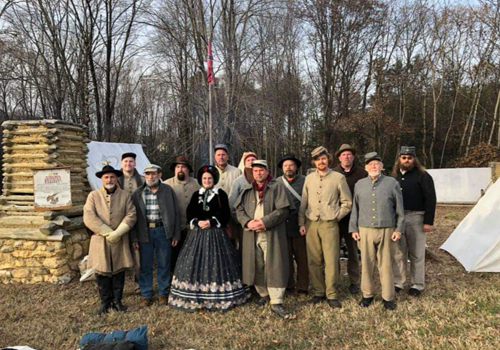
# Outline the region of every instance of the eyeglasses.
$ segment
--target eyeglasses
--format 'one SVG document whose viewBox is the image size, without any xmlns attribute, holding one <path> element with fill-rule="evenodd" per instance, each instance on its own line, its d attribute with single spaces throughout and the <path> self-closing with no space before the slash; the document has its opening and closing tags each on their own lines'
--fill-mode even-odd
<svg viewBox="0 0 500 350">
<path fill-rule="evenodd" d="M 403 160 L 412 160 L 413 158 L 413 156 L 401 156 L 399 157 Z"/>
</svg>

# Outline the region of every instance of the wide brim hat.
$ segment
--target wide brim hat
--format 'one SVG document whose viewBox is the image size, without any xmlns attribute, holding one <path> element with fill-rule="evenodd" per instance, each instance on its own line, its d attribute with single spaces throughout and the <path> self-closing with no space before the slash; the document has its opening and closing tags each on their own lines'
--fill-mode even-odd
<svg viewBox="0 0 500 350">
<path fill-rule="evenodd" d="M 123 172 L 120 170 L 115 169 L 111 166 L 109 165 L 105 165 L 102 169 L 101 171 L 95 173 L 95 176 L 99 178 L 101 178 L 104 174 L 109 173 L 113 173 L 118 177 L 119 177 L 123 176 Z"/>
<path fill-rule="evenodd" d="M 282 169 L 283 163 L 288 160 L 294 161 L 296 164 L 298 169 L 299 167 L 300 169 L 302 162 L 298 159 L 296 158 L 294 154 L 288 154 L 290 155 L 286 155 L 279 161 L 278 166 L 278 167 Z"/>
<path fill-rule="evenodd" d="M 351 151 L 353 155 L 356 155 L 356 151 L 353 147 L 348 144 L 343 144 L 335 153 L 335 157 L 338 158 L 342 152 L 347 151 Z"/>
<path fill-rule="evenodd" d="M 200 167 L 197 173 L 197 179 L 199 184 L 201 185 L 202 183 L 202 175 L 207 172 L 211 174 L 213 176 L 214 180 L 214 187 L 219 181 L 219 171 L 214 166 L 210 165 L 206 165 L 201 167 Z"/>
<path fill-rule="evenodd" d="M 189 172 L 193 172 L 193 169 L 188 160 L 185 156 L 178 156 L 175 162 L 171 163 L 170 168 L 171 171 L 174 171 L 176 166 L 176 165 L 180 164 L 185 165 L 189 168 Z"/>
</svg>

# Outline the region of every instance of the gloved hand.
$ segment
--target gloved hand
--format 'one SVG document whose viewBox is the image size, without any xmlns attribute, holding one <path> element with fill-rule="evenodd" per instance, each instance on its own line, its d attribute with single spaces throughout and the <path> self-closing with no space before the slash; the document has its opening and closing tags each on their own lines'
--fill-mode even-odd
<svg viewBox="0 0 500 350">
<path fill-rule="evenodd" d="M 101 236 L 103 237 L 107 237 L 113 231 L 108 225 L 104 224 L 100 226 L 96 233 Z"/>
<path fill-rule="evenodd" d="M 121 237 L 122 236 L 130 230 L 130 228 L 127 224 L 123 223 L 121 223 L 118 227 L 107 236 L 106 239 L 108 243 L 116 243 Z"/>
</svg>

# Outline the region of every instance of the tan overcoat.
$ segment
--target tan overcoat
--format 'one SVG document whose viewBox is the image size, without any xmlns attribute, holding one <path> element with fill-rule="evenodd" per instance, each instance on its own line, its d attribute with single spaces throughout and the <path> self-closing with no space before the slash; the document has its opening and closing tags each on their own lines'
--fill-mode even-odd
<svg viewBox="0 0 500 350">
<path fill-rule="evenodd" d="M 84 209 L 83 217 L 84 223 L 89 230 L 96 233 L 104 223 L 114 230 L 123 222 L 132 228 L 136 221 L 136 210 L 129 193 L 119 188 L 116 189 L 114 193 L 108 194 L 103 186 L 91 192 L 88 196 Z M 106 275 L 118 273 L 124 269 L 133 267 L 133 260 L 130 248 L 129 232 L 127 232 L 115 243 L 107 243 L 106 238 L 97 234 L 93 234 L 90 242 L 88 262 L 88 268 L 93 268 L 100 274 Z"/>
</svg>

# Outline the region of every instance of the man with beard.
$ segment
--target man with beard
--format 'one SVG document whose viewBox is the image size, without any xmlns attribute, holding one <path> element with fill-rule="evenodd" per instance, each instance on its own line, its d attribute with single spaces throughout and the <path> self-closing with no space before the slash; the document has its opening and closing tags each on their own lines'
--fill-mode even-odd
<svg viewBox="0 0 500 350">
<path fill-rule="evenodd" d="M 118 178 L 118 181 L 121 188 L 130 194 L 131 194 L 139 187 L 144 183 L 144 177 L 139 174 L 136 169 L 136 154 L 132 152 L 122 153 L 121 162 L 121 168 L 123 175 Z"/>
<path fill-rule="evenodd" d="M 374 300 L 374 271 L 376 265 L 378 268 L 382 290 L 382 296 L 385 309 L 392 310 L 396 308 L 394 301 L 395 293 L 392 266 L 392 258 L 397 245 L 396 243 L 404 232 L 404 217 L 403 198 L 399 185 L 395 179 L 382 174 L 383 165 L 381 157 L 375 151 L 365 155 L 365 169 L 368 173 L 369 177 L 359 180 L 355 186 L 353 204 L 349 228 L 354 240 L 358 241 L 361 252 L 361 263 L 362 267 L 361 282 L 361 289 L 363 296 L 358 305 L 367 308 Z"/>
<path fill-rule="evenodd" d="M 200 186 L 195 178 L 190 177 L 189 174 L 193 172 L 192 167 L 186 157 L 181 155 L 177 157 L 175 161 L 170 166 L 170 170 L 174 172 L 174 176 L 164 181 L 164 183 L 172 187 L 176 195 L 180 213 L 180 218 L 181 238 L 177 245 L 172 249 L 172 258 L 171 271 L 173 272 L 181 249 L 187 235 L 188 227 L 186 220 L 186 212 L 193 193 L 199 190 Z"/>
<path fill-rule="evenodd" d="M 111 307 L 118 311 L 125 311 L 126 307 L 121 303 L 125 279 L 125 269 L 133 267 L 133 261 L 130 249 L 129 236 L 129 231 L 136 221 L 136 211 L 129 194 L 117 186 L 118 177 L 122 175 L 122 171 L 116 170 L 111 166 L 107 165 L 95 175 L 102 180 L 103 186 L 93 191 L 89 194 L 83 210 L 83 220 L 85 225 L 93 234 L 90 241 L 88 260 L 88 269 L 95 269 L 101 304 L 98 314 L 106 313 Z"/>
<path fill-rule="evenodd" d="M 270 301 L 272 311 L 280 317 L 287 318 L 289 313 L 283 306 L 283 300 L 289 276 L 288 253 L 286 237 L 286 219 L 289 213 L 294 207 L 287 194 L 285 187 L 270 176 L 266 160 L 255 160 L 252 164 L 254 182 L 246 185 L 235 203 L 238 221 L 244 228 L 243 236 L 242 257 L 243 262 L 242 271 L 243 284 L 253 285 L 260 296 L 257 305 L 262 306 Z"/>
<path fill-rule="evenodd" d="M 350 282 L 349 291 L 352 294 L 359 294 L 360 272 L 358 253 L 358 248 L 356 243 L 352 238 L 349 232 L 349 226 L 350 214 L 349 214 L 339 221 L 340 240 L 343 238 L 348 252 L 348 259 L 347 270 Z M 359 180 L 368 176 L 367 172 L 361 167 L 354 162 L 356 152 L 355 149 L 348 144 L 343 144 L 335 154 L 336 158 L 339 160 L 340 164 L 332 170 L 345 176 L 352 197 L 354 194 L 354 189 L 355 185 Z"/>
<path fill-rule="evenodd" d="M 158 298 L 159 305 L 167 305 L 171 279 L 171 271 L 170 267 L 172 247 L 176 246 L 181 237 L 180 232 L 180 214 L 176 196 L 171 187 L 161 182 L 161 167 L 151 164 L 144 169 L 146 182 L 133 193 L 132 199 L 137 211 L 137 222 L 132 231 L 131 235 L 134 248 L 140 251 L 140 264 L 139 283 L 142 299 L 140 306 L 145 307 L 151 305 L 153 294 L 153 262 L 156 254 Z"/>
<path fill-rule="evenodd" d="M 319 146 L 311 152 L 312 163 L 317 169 L 306 177 L 302 195 L 299 215 L 300 235 L 306 235 L 307 254 L 309 273 L 313 288 L 313 297 L 309 301 L 315 305 L 326 298 L 329 306 L 333 308 L 341 308 L 337 288 L 340 277 L 340 255 L 338 222 L 350 212 L 352 204 L 351 194 L 344 176 L 327 168 L 332 161 L 332 156 L 325 147 Z"/>
<path fill-rule="evenodd" d="M 399 242 L 393 266 L 396 292 L 402 290 L 406 281 L 407 265 L 408 257 L 410 261 L 410 288 L 408 293 L 412 296 L 419 296 L 425 285 L 425 257 L 426 233 L 431 232 L 434 220 L 436 205 L 436 194 L 433 179 L 417 159 L 414 146 L 402 146 L 399 157 L 392 174 L 400 184 L 403 195 L 405 214 L 405 234 Z"/>
<path fill-rule="evenodd" d="M 298 293 L 307 294 L 309 289 L 309 276 L 305 236 L 300 234 L 298 220 L 298 210 L 300 207 L 302 193 L 306 177 L 298 173 L 298 169 L 301 165 L 301 161 L 293 155 L 287 155 L 278 162 L 278 167 L 282 169 L 283 175 L 276 180 L 282 182 L 290 195 L 296 209 L 290 212 L 286 221 L 287 236 L 289 259 L 290 272 L 287 289 L 292 290 L 296 289 Z M 294 262 L 297 262 L 297 283 L 295 283 L 295 273 Z"/>
</svg>

